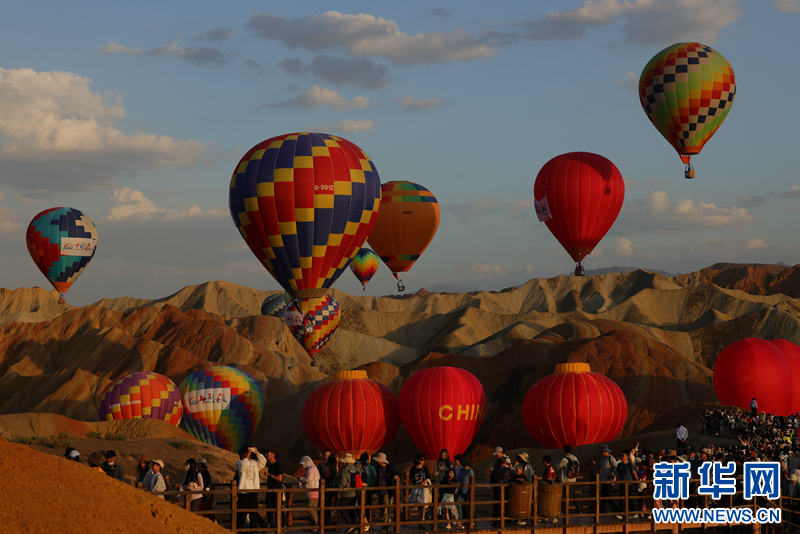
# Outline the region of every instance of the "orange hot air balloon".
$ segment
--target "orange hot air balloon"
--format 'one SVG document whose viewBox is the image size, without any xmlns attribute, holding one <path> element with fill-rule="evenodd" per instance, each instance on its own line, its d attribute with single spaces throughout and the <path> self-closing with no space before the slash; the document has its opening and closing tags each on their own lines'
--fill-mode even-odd
<svg viewBox="0 0 800 534">
<path fill-rule="evenodd" d="M 398 289 L 403 292 L 404 286 L 397 273 L 407 272 L 428 246 L 438 229 L 440 214 L 438 202 L 431 192 L 421 185 L 405 181 L 393 181 L 381 185 L 381 203 L 376 223 L 369 236 L 368 243 L 389 268 L 398 280 Z"/>
</svg>

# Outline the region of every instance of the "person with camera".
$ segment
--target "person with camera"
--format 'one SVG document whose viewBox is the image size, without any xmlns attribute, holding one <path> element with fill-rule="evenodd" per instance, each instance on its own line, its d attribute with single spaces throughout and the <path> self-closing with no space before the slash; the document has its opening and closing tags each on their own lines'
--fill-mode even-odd
<svg viewBox="0 0 800 534">
<path fill-rule="evenodd" d="M 244 447 L 240 453 L 240 459 L 236 465 L 238 484 L 239 495 L 237 503 L 238 510 L 253 510 L 258 508 L 258 494 L 247 490 L 260 490 L 260 471 L 267 465 L 267 458 L 254 447 Z M 267 528 L 265 521 L 257 511 L 247 512 L 238 511 L 236 520 L 237 528 L 245 528 L 245 517 L 250 514 L 250 528 Z"/>
</svg>

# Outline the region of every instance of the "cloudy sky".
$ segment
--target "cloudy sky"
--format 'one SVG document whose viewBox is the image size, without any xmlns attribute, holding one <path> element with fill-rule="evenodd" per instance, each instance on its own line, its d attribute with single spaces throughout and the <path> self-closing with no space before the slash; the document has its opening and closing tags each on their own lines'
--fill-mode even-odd
<svg viewBox="0 0 800 534">
<path fill-rule="evenodd" d="M 382 181 L 407 180 L 423 184 L 436 195 L 443 210 L 438 234 L 406 279 L 409 290 L 444 283 L 492 290 L 568 272 L 574 264 L 532 211 L 532 188 L 538 170 L 553 156 L 570 151 L 592 151 L 612 159 L 626 180 L 626 200 L 616 224 L 584 265 L 589 269 L 623 264 L 685 273 L 721 261 L 799 263 L 800 169 L 797 49 L 800 11 L 799 0 L 612 0 L 466 3 L 310 1 L 290 2 L 26 2 L 4 7 L 0 34 L 0 287 L 48 286 L 26 252 L 24 231 L 34 214 L 51 206 L 70 206 L 86 212 L 97 222 L 100 239 L 97 256 L 68 294 L 71 304 L 87 304 L 103 297 L 160 297 L 207 280 L 224 280 L 261 289 L 278 289 L 277 283 L 253 259 L 227 214 L 227 190 L 231 174 L 243 152 L 268 137 L 308 129 L 340 135 L 358 144 L 375 162 Z M 644 116 L 636 93 L 637 77 L 648 60 L 663 47 L 691 39 L 713 47 L 727 58 L 737 75 L 737 97 L 727 120 L 694 163 L 698 179 L 686 181 L 679 158 Z M 384 266 L 370 285 L 368 294 L 393 293 L 395 283 Z M 345 272 L 336 287 L 361 294 L 356 278 Z"/>
</svg>

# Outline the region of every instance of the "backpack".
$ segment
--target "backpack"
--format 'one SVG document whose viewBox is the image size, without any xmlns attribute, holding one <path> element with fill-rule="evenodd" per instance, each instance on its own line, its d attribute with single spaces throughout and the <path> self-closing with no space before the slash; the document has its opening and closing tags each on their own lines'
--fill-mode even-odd
<svg viewBox="0 0 800 534">
<path fill-rule="evenodd" d="M 360 488 L 364 486 L 362 479 L 362 477 L 360 473 L 355 473 L 354 476 L 354 482 L 353 486 L 356 488 Z"/>
<path fill-rule="evenodd" d="M 567 478 L 573 479 L 577 479 L 580 474 L 580 463 L 575 456 L 571 457 L 567 456 L 568 464 L 566 468 L 566 472 Z"/>
</svg>

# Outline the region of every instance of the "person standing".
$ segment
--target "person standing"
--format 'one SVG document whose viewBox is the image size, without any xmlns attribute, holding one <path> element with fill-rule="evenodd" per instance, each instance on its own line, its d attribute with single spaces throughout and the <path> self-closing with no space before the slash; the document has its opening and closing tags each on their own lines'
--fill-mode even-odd
<svg viewBox="0 0 800 534">
<path fill-rule="evenodd" d="M 240 459 L 236 465 L 239 495 L 237 505 L 240 510 L 254 510 L 258 508 L 258 493 L 247 490 L 260 490 L 260 471 L 267 465 L 267 458 L 254 447 L 244 447 L 240 453 Z M 267 528 L 265 521 L 257 511 L 247 512 L 238 511 L 236 519 L 237 528 L 245 528 L 245 517 L 250 514 L 250 528 Z"/>
<path fill-rule="evenodd" d="M 204 487 L 202 475 L 200 474 L 195 460 L 190 458 L 186 461 L 185 466 L 186 474 L 179 491 L 202 491 Z M 193 493 L 185 497 L 191 501 L 191 510 L 196 512 L 199 508 L 200 500 L 202 499 L 203 495 L 199 493 Z"/>
<path fill-rule="evenodd" d="M 580 467 L 580 463 L 576 456 L 572 455 L 572 446 L 568 444 L 563 447 L 565 455 L 555 467 L 557 474 L 557 481 L 561 483 L 569 483 L 569 493 L 570 501 L 574 503 L 577 514 L 582 514 L 582 505 L 581 501 L 577 501 L 576 488 L 577 477 Z"/>
<path fill-rule="evenodd" d="M 165 480 L 163 475 L 161 472 L 164 465 L 163 461 L 158 459 L 153 462 L 151 469 L 151 475 L 148 486 L 143 488 L 145 491 L 154 492 L 163 492 L 167 489 Z M 158 495 L 157 497 L 164 500 L 164 495 Z"/>
<path fill-rule="evenodd" d="M 475 474 L 472 468 L 470 459 L 462 455 L 455 456 L 457 467 L 457 481 L 460 486 L 459 490 L 456 494 L 456 502 L 469 502 L 470 496 L 470 487 L 475 476 Z M 459 519 L 468 520 L 469 516 L 469 504 L 462 504 L 459 509 Z"/>
<path fill-rule="evenodd" d="M 199 474 L 202 476 L 203 486 L 204 491 L 209 491 L 213 490 L 214 481 L 209 471 L 206 459 L 202 457 L 196 460 L 196 464 Z M 214 495 L 210 493 L 205 493 L 202 497 L 200 501 L 198 510 L 202 511 L 213 510 L 214 506 Z M 205 517 L 216 523 L 216 515 L 201 515 Z"/>
<path fill-rule="evenodd" d="M 278 452 L 275 448 L 270 447 L 267 452 L 266 458 L 268 463 L 267 468 L 267 488 L 273 490 L 278 490 L 283 488 L 283 478 L 282 467 L 278 460 Z M 265 504 L 267 509 L 267 528 L 277 528 L 277 501 L 281 496 L 281 492 L 266 492 Z"/>
<path fill-rule="evenodd" d="M 325 489 L 333 489 L 337 487 L 338 483 L 338 463 L 336 457 L 329 453 L 325 458 L 324 464 L 320 464 L 319 470 L 321 478 L 325 481 Z M 328 509 L 336 504 L 337 492 L 333 491 L 324 491 L 324 498 L 326 510 L 324 514 L 325 525 L 332 525 L 337 523 L 337 515 L 334 510 L 333 513 Z"/>
<path fill-rule="evenodd" d="M 108 450 L 105 455 L 106 461 L 100 466 L 107 475 L 121 482 L 125 482 L 124 469 L 116 463 L 116 453 L 112 450 Z"/>
<path fill-rule="evenodd" d="M 385 453 L 381 452 L 372 459 L 379 465 L 376 471 L 376 485 L 379 489 L 377 491 L 379 505 L 384 506 L 381 510 L 381 523 L 390 523 L 390 506 L 393 501 L 394 494 L 389 488 L 394 485 L 399 480 L 399 476 L 395 474 L 393 466 L 389 463 Z M 389 525 L 382 525 L 380 531 L 385 533 L 389 531 Z"/>
<path fill-rule="evenodd" d="M 313 490 L 319 488 L 320 474 L 318 468 L 314 464 L 312 460 L 309 456 L 304 456 L 300 462 L 305 471 L 304 475 L 299 479 L 303 488 Z M 308 502 L 307 506 L 312 509 L 308 512 L 311 519 L 311 524 L 317 527 L 319 523 L 318 514 L 316 510 L 319 504 L 319 491 L 308 491 L 306 495 Z"/>
<path fill-rule="evenodd" d="M 528 482 L 532 481 L 534 474 L 534 470 L 530 462 L 528 453 L 524 452 L 516 456 L 517 465 L 522 465 L 523 469 L 522 470 L 525 478 Z"/>
<path fill-rule="evenodd" d="M 351 526 L 357 523 L 355 515 L 356 491 L 356 475 L 362 475 L 355 465 L 355 460 L 351 453 L 346 453 L 341 461 L 344 465 L 340 472 L 338 482 L 339 487 L 346 490 L 339 493 L 339 506 L 348 508 L 339 510 L 341 517 L 350 528 L 347 529 L 346 534 L 350 534 L 359 530 L 359 526 Z"/>
<path fill-rule="evenodd" d="M 601 454 L 599 475 L 601 483 L 601 497 L 609 498 L 613 483 L 617 477 L 617 470 L 618 460 L 611 455 L 611 450 L 607 445 L 603 445 L 600 450 Z M 613 512 L 619 512 L 619 508 L 617 504 L 614 500 L 602 500 L 600 504 L 601 511 L 605 513 L 609 505 Z"/>
<path fill-rule="evenodd" d="M 491 484 L 502 484 L 506 485 L 514 478 L 514 471 L 507 466 L 507 461 L 506 457 L 499 458 L 499 466 L 491 470 L 490 481 Z M 500 521 L 501 515 L 507 515 L 507 510 L 508 502 L 501 504 L 503 500 L 503 486 L 492 487 L 493 493 L 493 500 L 498 502 L 493 505 L 493 517 L 497 519 L 492 525 L 498 528 L 502 526 Z M 504 509 L 505 513 L 501 513 Z"/>
<path fill-rule="evenodd" d="M 756 397 L 753 397 L 750 404 L 751 410 L 751 414 L 753 415 L 757 415 L 758 413 L 758 405 L 756 399 Z"/>
<path fill-rule="evenodd" d="M 409 471 L 409 479 L 411 485 L 421 486 L 412 490 L 409 495 L 409 502 L 423 504 L 427 502 L 426 497 L 426 493 L 430 493 L 424 487 L 430 483 L 430 473 L 427 467 L 424 465 L 425 457 L 422 453 L 418 453 L 415 458 L 415 462 Z M 430 519 L 429 511 L 429 507 L 423 505 L 421 515 L 426 519 Z M 425 530 L 425 525 L 421 524 L 417 527 L 421 530 Z"/>
<path fill-rule="evenodd" d="M 635 452 L 638 445 L 631 451 L 623 451 L 621 455 L 621 460 L 617 467 L 618 475 L 618 480 L 623 481 L 633 481 L 638 480 L 638 476 L 635 465 L 632 460 L 635 456 Z M 626 502 L 626 508 L 628 512 L 635 512 L 639 511 L 639 504 L 638 495 L 635 489 L 637 486 L 630 484 L 620 485 L 620 495 L 624 497 L 625 493 L 625 485 L 628 489 L 628 498 Z M 638 518 L 638 513 L 632 516 L 634 519 Z"/>
<path fill-rule="evenodd" d="M 139 463 L 137 467 L 137 475 L 135 483 L 137 488 L 141 482 L 141 489 L 148 490 L 150 482 L 150 478 L 152 475 L 152 471 L 150 467 L 150 463 L 148 455 L 142 455 L 140 459 Z"/>
<path fill-rule="evenodd" d="M 688 438 L 688 431 L 679 421 L 677 424 L 676 438 L 677 437 L 676 448 L 676 452 L 679 456 L 682 451 L 688 448 L 686 441 Z"/>
</svg>

